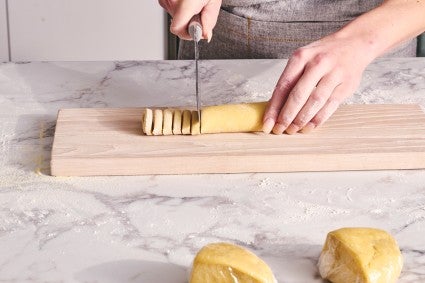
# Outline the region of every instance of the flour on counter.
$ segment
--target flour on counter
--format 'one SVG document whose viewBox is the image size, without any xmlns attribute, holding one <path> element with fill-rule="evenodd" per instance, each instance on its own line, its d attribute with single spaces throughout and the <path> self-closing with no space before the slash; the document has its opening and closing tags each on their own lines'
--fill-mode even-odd
<svg viewBox="0 0 425 283">
<path fill-rule="evenodd" d="M 59 108 L 86 107 L 131 107 L 195 105 L 192 61 L 142 61 L 138 62 L 66 62 L 54 63 L 0 64 L 0 243 L 0 282 L 46 282 L 101 281 L 105 274 L 122 283 L 136 280 L 150 282 L 141 271 L 169 272 L 170 278 L 156 283 L 174 282 L 172 274 L 181 277 L 199 248 L 210 242 L 229 241 L 255 250 L 272 268 L 278 280 L 288 282 L 322 282 L 315 277 L 317 260 L 327 232 L 341 227 L 364 226 L 381 228 L 391 232 L 397 239 L 403 251 L 405 263 L 401 281 L 405 283 L 425 282 L 423 268 L 425 245 L 423 234 L 425 219 L 425 174 L 423 170 L 400 171 L 257 174 L 226 174 L 69 178 L 47 176 L 55 116 Z M 202 99 L 203 105 L 267 99 L 283 69 L 286 60 L 203 61 Z M 348 103 L 400 103 L 411 102 L 425 105 L 424 61 L 420 59 L 384 59 L 377 60 L 368 67 L 360 87 Z"/>
</svg>

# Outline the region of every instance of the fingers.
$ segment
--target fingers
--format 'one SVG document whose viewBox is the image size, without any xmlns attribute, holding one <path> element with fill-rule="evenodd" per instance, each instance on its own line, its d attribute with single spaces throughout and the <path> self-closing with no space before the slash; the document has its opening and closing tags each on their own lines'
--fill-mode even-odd
<svg viewBox="0 0 425 283">
<path fill-rule="evenodd" d="M 273 134 L 282 134 L 291 124 L 300 112 L 303 107 L 306 103 L 313 91 L 319 83 L 319 82 L 324 76 L 328 72 L 330 65 L 326 62 L 315 62 L 318 60 L 317 57 L 307 65 L 302 75 L 298 81 L 289 94 L 288 98 L 281 111 L 280 112 L 275 125 L 273 129 Z"/>
<path fill-rule="evenodd" d="M 187 40 L 192 40 L 188 32 L 188 27 L 189 23 L 193 16 L 200 13 L 201 17 L 201 21 L 203 28 L 203 38 L 210 41 L 212 37 L 212 31 L 215 26 L 217 22 L 218 17 L 221 5 L 221 0 L 211 0 L 207 2 L 205 1 L 181 1 L 174 3 L 174 15 L 170 13 L 173 17 L 172 22 L 170 26 L 170 32 L 178 36 L 182 39 Z M 163 3 L 164 7 L 167 3 Z"/>
<path fill-rule="evenodd" d="M 304 62 L 301 58 L 295 57 L 291 57 L 288 62 L 274 89 L 272 97 L 267 106 L 263 119 L 263 133 L 270 133 L 274 126 L 278 116 L 281 110 L 287 99 L 289 94 L 303 73 L 304 69 Z"/>
<path fill-rule="evenodd" d="M 332 115 L 347 96 L 351 94 L 351 89 L 345 84 L 339 83 L 340 80 L 336 77 L 329 74 L 321 79 L 317 87 L 314 88 L 310 96 L 308 96 L 300 111 L 296 112 L 296 117 L 290 125 L 281 131 L 275 131 L 276 125 L 272 132 L 276 134 L 281 134 L 285 131 L 289 134 L 293 134 L 300 131 L 307 133 L 326 122 Z M 290 102 L 292 91 L 288 97 L 285 106 Z M 282 121 L 279 114 L 277 125 Z M 285 107 L 281 111 L 282 114 Z"/>
<path fill-rule="evenodd" d="M 170 32 L 185 40 L 192 40 L 188 32 L 188 25 L 192 17 L 200 12 L 203 7 L 199 5 L 195 6 L 192 1 L 179 1 L 176 5 L 175 13 L 172 20 L 170 27 Z"/>
<path fill-rule="evenodd" d="M 221 1 L 209 1 L 205 7 L 203 9 L 201 13 L 201 20 L 203 28 L 203 38 L 208 40 L 208 42 L 210 42 L 212 38 L 212 32 L 217 22 L 218 17 L 221 5 Z"/>
<path fill-rule="evenodd" d="M 325 104 L 335 89 L 340 83 L 340 80 L 337 79 L 335 75 L 327 75 L 322 78 L 316 88 L 314 88 L 309 97 L 307 101 L 302 108 L 288 128 L 286 130 L 287 133 L 290 134 L 296 133 L 305 127 L 309 121 L 311 121 L 314 117 Z M 305 132 L 309 130 L 307 129 Z"/>
<path fill-rule="evenodd" d="M 300 131 L 307 132 L 324 123 L 335 111 L 343 100 L 354 92 L 360 82 L 362 74 L 368 63 L 360 60 L 363 55 L 361 50 L 353 49 L 352 41 L 335 36 L 328 36 L 296 50 L 290 59 L 276 86 L 263 118 L 263 131 L 269 134 L 271 130 L 276 134 L 281 134 L 286 131 L 289 135 Z"/>
<path fill-rule="evenodd" d="M 170 0 L 158 0 L 158 2 L 162 8 L 168 12 L 171 16 L 173 16 L 174 12 L 172 8 L 172 6 Z"/>
<path fill-rule="evenodd" d="M 323 108 L 319 111 L 311 121 L 310 123 L 312 123 L 314 127 L 317 127 L 321 125 L 327 121 L 337 109 L 347 95 L 347 91 L 342 83 L 341 85 L 337 86 L 331 96 L 327 101 Z"/>
<path fill-rule="evenodd" d="M 312 131 L 312 130 L 326 122 L 332 115 L 337 109 L 349 92 L 343 84 L 339 84 L 334 90 L 332 94 L 321 109 L 315 115 L 301 130 L 303 133 L 307 133 Z"/>
</svg>

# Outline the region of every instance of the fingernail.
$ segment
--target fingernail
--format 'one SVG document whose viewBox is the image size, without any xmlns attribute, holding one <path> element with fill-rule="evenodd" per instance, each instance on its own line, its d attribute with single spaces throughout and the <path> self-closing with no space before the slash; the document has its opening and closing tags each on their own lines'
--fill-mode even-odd
<svg viewBox="0 0 425 283">
<path fill-rule="evenodd" d="M 286 133 L 290 135 L 297 133 L 299 131 L 299 127 L 293 124 L 292 124 L 286 129 Z"/>
<path fill-rule="evenodd" d="M 263 127 L 262 129 L 264 133 L 269 134 L 272 130 L 275 124 L 274 120 L 271 118 L 267 118 L 265 122 L 263 123 Z"/>
<path fill-rule="evenodd" d="M 308 123 L 307 123 L 301 131 L 302 133 L 306 133 L 306 134 L 311 132 L 311 131 L 315 129 L 316 126 L 312 123 L 310 122 Z"/>
<path fill-rule="evenodd" d="M 207 41 L 209 44 L 212 39 L 213 32 L 212 31 L 212 30 L 210 31 L 209 32 L 207 36 Z"/>
<path fill-rule="evenodd" d="M 283 125 L 279 123 L 275 124 L 275 125 L 273 129 L 273 133 L 279 135 L 283 133 L 286 129 L 287 128 Z"/>
</svg>

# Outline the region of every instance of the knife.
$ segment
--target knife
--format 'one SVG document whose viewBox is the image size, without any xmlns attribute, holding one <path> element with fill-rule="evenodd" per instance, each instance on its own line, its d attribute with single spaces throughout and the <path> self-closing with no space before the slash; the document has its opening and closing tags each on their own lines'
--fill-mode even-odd
<svg viewBox="0 0 425 283">
<path fill-rule="evenodd" d="M 202 26 L 199 14 L 193 16 L 189 23 L 188 30 L 189 33 L 191 37 L 194 42 L 194 46 L 195 72 L 195 82 L 196 102 L 196 106 L 198 114 L 199 121 L 201 121 L 201 113 L 200 109 L 201 105 L 201 99 L 199 89 L 199 73 L 198 68 L 199 52 L 199 48 L 198 44 L 202 37 Z"/>
</svg>

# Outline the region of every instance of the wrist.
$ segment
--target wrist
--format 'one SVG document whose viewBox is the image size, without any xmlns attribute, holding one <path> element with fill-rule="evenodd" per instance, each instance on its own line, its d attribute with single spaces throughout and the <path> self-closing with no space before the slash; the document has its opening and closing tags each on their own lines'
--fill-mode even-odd
<svg viewBox="0 0 425 283">
<path fill-rule="evenodd" d="M 383 53 L 381 45 L 377 36 L 371 32 L 364 30 L 351 27 L 347 26 L 334 33 L 329 36 L 328 39 L 337 42 L 337 47 L 345 47 L 348 51 L 344 56 L 350 56 L 356 63 L 360 67 L 364 68 Z"/>
<path fill-rule="evenodd" d="M 376 27 L 370 24 L 365 25 L 362 20 L 359 18 L 351 22 L 335 33 L 336 37 L 347 42 L 352 45 L 354 51 L 360 53 L 360 57 L 359 59 L 367 65 L 373 61 L 373 60 L 382 55 L 388 50 L 389 46 L 386 46 L 387 43 L 383 37 L 383 34 L 379 32 Z"/>
<path fill-rule="evenodd" d="M 424 31 L 425 27 L 425 21 L 423 16 L 425 11 L 425 2 L 415 1 L 408 1 L 386 0 L 378 7 L 356 18 L 345 26 L 335 33 L 335 37 L 351 40 L 356 43 L 360 51 L 364 53 L 364 59 L 372 61 L 377 57 L 381 56 L 401 43 L 411 39 Z"/>
</svg>

